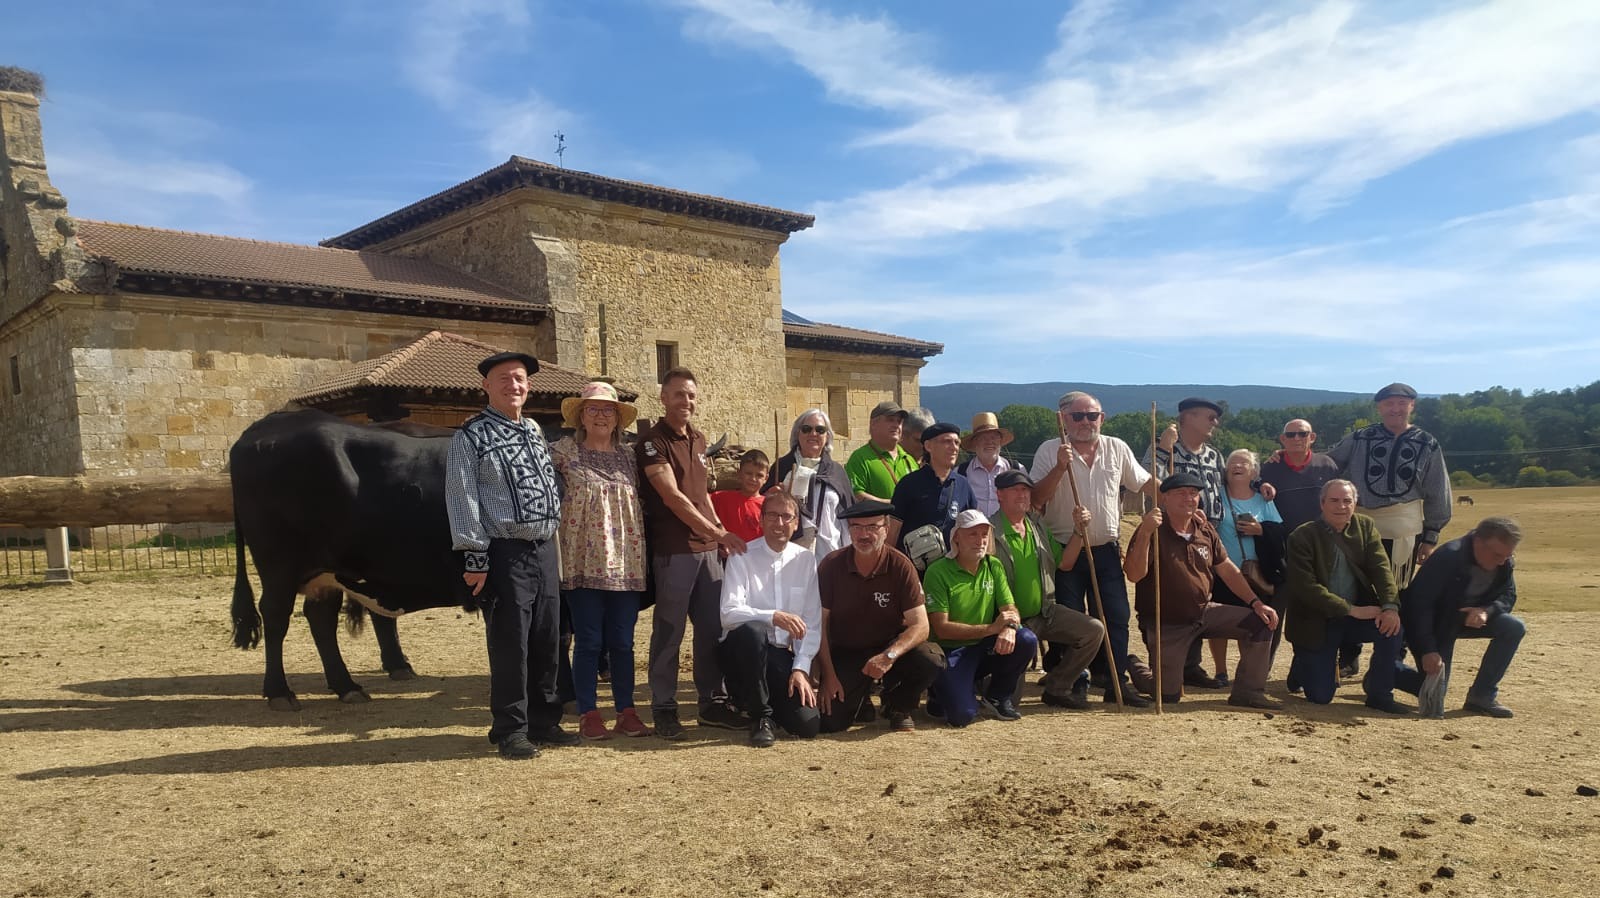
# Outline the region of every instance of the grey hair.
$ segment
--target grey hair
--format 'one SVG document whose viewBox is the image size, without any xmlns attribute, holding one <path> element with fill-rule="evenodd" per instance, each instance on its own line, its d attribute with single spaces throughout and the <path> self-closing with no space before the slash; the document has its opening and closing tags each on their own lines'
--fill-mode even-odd
<svg viewBox="0 0 1600 898">
<path fill-rule="evenodd" d="M 1227 457 L 1227 463 L 1231 464 L 1231 461 L 1237 456 L 1242 456 L 1246 458 L 1254 472 L 1259 472 L 1260 468 L 1259 457 L 1256 452 L 1247 448 L 1241 448 L 1233 451 Z"/>
<path fill-rule="evenodd" d="M 1359 490 L 1353 482 L 1345 479 L 1336 479 L 1326 482 L 1323 486 L 1319 495 L 1319 500 L 1327 497 L 1330 491 L 1335 488 L 1339 488 L 1348 487 L 1353 495 L 1359 500 Z"/>
<path fill-rule="evenodd" d="M 1483 519 L 1474 529 L 1474 534 L 1486 539 L 1500 541 L 1512 546 L 1518 545 L 1522 539 L 1523 534 L 1520 525 L 1512 518 L 1501 516 L 1494 516 Z"/>
<path fill-rule="evenodd" d="M 905 432 L 920 437 L 921 432 L 936 423 L 936 419 L 933 413 L 925 407 L 918 406 L 906 409 Z"/>
<path fill-rule="evenodd" d="M 826 412 L 819 408 L 811 408 L 801 413 L 792 424 L 789 444 L 791 452 L 796 452 L 798 448 L 798 439 L 800 435 L 800 426 L 808 419 L 814 417 L 820 417 L 828 432 L 824 435 L 823 454 L 826 455 L 830 453 L 833 434 L 833 430 L 830 419 Z"/>
<path fill-rule="evenodd" d="M 1083 391 L 1071 391 L 1062 395 L 1058 401 L 1058 409 L 1067 409 L 1074 403 L 1082 399 L 1088 399 L 1093 400 L 1098 404 L 1098 400 L 1092 395 Z"/>
</svg>

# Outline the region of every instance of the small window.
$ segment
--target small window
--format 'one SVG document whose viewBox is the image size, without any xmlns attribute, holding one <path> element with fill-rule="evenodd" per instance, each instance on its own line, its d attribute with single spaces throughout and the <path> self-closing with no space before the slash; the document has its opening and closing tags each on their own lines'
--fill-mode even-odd
<svg viewBox="0 0 1600 898">
<path fill-rule="evenodd" d="M 20 395 L 22 391 L 21 386 L 19 357 L 15 355 L 10 357 L 9 363 L 11 386 L 11 391 L 13 395 Z"/>
<path fill-rule="evenodd" d="M 678 344 L 669 342 L 656 342 L 656 384 L 664 383 L 666 373 L 679 366 Z"/>
<path fill-rule="evenodd" d="M 835 435 L 845 438 L 849 438 L 848 409 L 848 392 L 846 388 L 838 387 L 829 387 L 828 392 L 827 409 Z"/>
</svg>

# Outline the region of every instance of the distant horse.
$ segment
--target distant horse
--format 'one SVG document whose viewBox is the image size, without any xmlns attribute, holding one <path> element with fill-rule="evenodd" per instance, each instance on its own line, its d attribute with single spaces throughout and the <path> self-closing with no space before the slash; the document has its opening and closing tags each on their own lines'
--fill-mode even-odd
<svg viewBox="0 0 1600 898">
<path fill-rule="evenodd" d="M 1466 505 L 1471 506 L 1475 504 L 1473 498 L 1469 495 L 1464 494 L 1457 497 L 1457 505 Z"/>
</svg>

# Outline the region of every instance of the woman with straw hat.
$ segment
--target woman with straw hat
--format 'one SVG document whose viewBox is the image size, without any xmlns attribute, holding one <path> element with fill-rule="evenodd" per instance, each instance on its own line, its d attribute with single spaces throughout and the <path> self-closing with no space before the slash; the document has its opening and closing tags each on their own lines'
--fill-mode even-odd
<svg viewBox="0 0 1600 898">
<path fill-rule="evenodd" d="M 574 627 L 573 677 L 583 739 L 608 739 L 613 733 L 641 737 L 651 732 L 635 712 L 633 638 L 645 582 L 644 520 L 638 493 L 638 477 L 634 453 L 623 448 L 620 435 L 638 418 L 636 408 L 620 400 L 613 385 L 595 381 L 562 402 L 563 425 L 575 431 L 552 446 L 552 461 L 565 486 L 559 535 L 563 589 Z M 603 649 L 608 658 L 617 717 L 614 730 L 608 732 L 598 707 L 598 662 Z"/>
</svg>

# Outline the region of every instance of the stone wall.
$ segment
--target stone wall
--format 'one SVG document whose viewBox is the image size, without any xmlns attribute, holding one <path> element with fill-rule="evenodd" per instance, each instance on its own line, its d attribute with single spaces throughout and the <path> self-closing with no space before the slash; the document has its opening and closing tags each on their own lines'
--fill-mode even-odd
<svg viewBox="0 0 1600 898">
<path fill-rule="evenodd" d="M 557 320 L 557 343 L 568 339 L 562 328 L 581 324 L 581 360 L 557 363 L 611 377 L 640 392 L 640 414 L 650 418 L 660 416 L 655 360 L 658 342 L 676 345 L 679 362 L 696 372 L 701 396 L 699 425 L 714 440 L 725 432 L 733 442 L 767 447 L 772 441 L 773 412 L 784 408 L 784 353 L 778 250 L 786 235 L 534 190 L 523 190 L 459 213 L 374 250 L 420 256 L 445 265 L 478 264 L 473 260 L 502 253 L 525 271 L 500 270 L 492 278 L 520 290 L 514 279 L 542 270 L 549 281 L 545 294 L 554 303 L 567 292 L 559 279 L 565 270 L 551 260 L 571 261 L 573 302 L 581 306 L 581 316 Z M 489 275 L 482 265 L 474 273 Z"/>
<path fill-rule="evenodd" d="M 919 372 L 926 362 L 922 359 L 864 355 L 790 348 L 787 352 L 787 417 L 784 431 L 802 411 L 818 407 L 828 412 L 835 428 L 833 455 L 842 457 L 866 442 L 871 410 L 880 402 L 890 398 L 905 407 L 920 405 Z"/>
<path fill-rule="evenodd" d="M 0 91 L 0 322 L 5 322 L 68 280 L 86 279 L 99 273 L 98 266 L 88 260 L 76 241 L 74 223 L 67 213 L 66 199 L 50 182 L 46 169 L 37 98 L 27 94 Z"/>
<path fill-rule="evenodd" d="M 0 476 L 35 475 L 65 476 L 82 472 L 78 423 L 79 403 L 73 386 L 70 344 L 60 308 L 46 301 L 0 325 Z M 13 383 L 12 358 L 17 360 L 17 383 Z"/>
<path fill-rule="evenodd" d="M 529 346 L 545 340 L 534 328 L 392 315 L 252 305 L 232 302 L 113 294 L 100 296 L 56 295 L 50 301 L 61 309 L 58 355 L 71 360 L 71 371 L 58 375 L 76 391 L 67 405 L 77 411 L 82 470 L 111 474 L 216 470 L 225 466 L 227 449 L 247 425 L 350 364 L 387 353 L 437 328 L 493 344 Z M 0 433 L 0 458 L 19 444 L 10 432 Z"/>
</svg>

